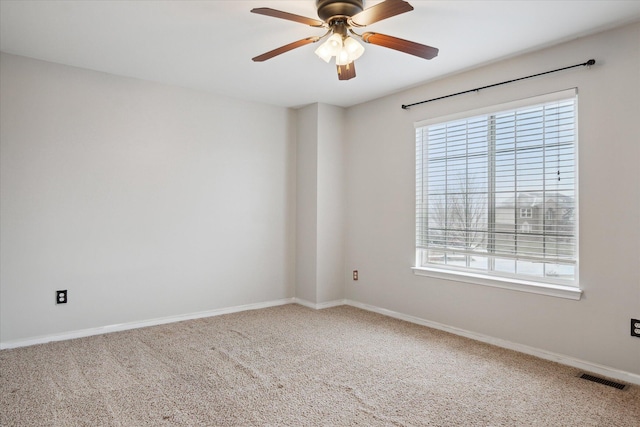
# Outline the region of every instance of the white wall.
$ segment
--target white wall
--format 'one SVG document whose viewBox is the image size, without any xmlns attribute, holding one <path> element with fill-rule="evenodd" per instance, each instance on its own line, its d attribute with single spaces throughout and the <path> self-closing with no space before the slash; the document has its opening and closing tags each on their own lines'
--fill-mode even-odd
<svg viewBox="0 0 640 427">
<path fill-rule="evenodd" d="M 0 242 L 0 343 L 126 322 L 131 322 L 294 297 L 295 198 L 295 112 L 288 109 L 238 101 L 198 92 L 3 54 L 0 58 L 1 237 Z M 68 289 L 70 303 L 56 307 L 54 290 Z"/>
<path fill-rule="evenodd" d="M 296 297 L 312 303 L 316 304 L 317 268 L 317 232 L 318 160 L 317 138 L 318 128 L 318 104 L 313 104 L 298 110 L 297 133 L 296 164 L 296 259 L 295 275 Z"/>
<path fill-rule="evenodd" d="M 630 337 L 630 318 L 640 317 L 640 24 L 635 24 L 494 64 L 437 81 L 418 88 L 351 108 L 347 111 L 346 184 L 347 207 L 346 268 L 360 271 L 360 281 L 346 280 L 346 298 L 461 329 L 640 375 L 640 339 Z M 585 293 L 579 301 L 416 276 L 409 269 L 414 263 L 415 155 L 414 122 L 564 89 L 579 87 L 579 144 L 580 284 Z M 585 62 L 592 57 L 598 62 L 592 69 L 579 68 L 401 110 L 402 105 L 536 73 Z"/>
<path fill-rule="evenodd" d="M 318 119 L 318 228 L 317 232 L 318 240 L 318 263 L 321 267 L 318 272 L 317 302 L 324 303 L 342 299 L 344 294 L 344 217 L 345 213 L 344 186 L 344 109 L 339 107 L 324 104 L 320 104 Z"/>
<path fill-rule="evenodd" d="M 297 221 L 296 248 L 296 297 L 313 305 L 331 302 L 343 299 L 344 278 L 344 109 L 324 104 L 313 104 L 298 110 L 297 147 L 296 217 Z"/>
</svg>

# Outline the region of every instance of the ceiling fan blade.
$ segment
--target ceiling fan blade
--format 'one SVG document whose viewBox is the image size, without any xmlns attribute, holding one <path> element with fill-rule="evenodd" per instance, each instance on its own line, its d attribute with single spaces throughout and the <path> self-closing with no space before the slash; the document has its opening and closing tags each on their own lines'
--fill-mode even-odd
<svg viewBox="0 0 640 427">
<path fill-rule="evenodd" d="M 414 9 L 408 2 L 401 0 L 387 0 L 366 9 L 350 18 L 349 23 L 357 27 L 363 27 L 388 18 L 410 11 Z"/>
<path fill-rule="evenodd" d="M 385 47 L 426 59 L 432 59 L 438 55 L 439 49 L 429 46 L 406 40 L 378 33 L 368 32 L 361 35 L 364 42 Z"/>
<path fill-rule="evenodd" d="M 255 62 L 260 62 L 265 61 L 274 57 L 278 55 L 282 54 L 299 47 L 312 43 L 316 42 L 321 39 L 315 36 L 313 37 L 309 37 L 280 47 L 253 58 L 251 59 Z"/>
<path fill-rule="evenodd" d="M 352 60 L 352 62 L 346 65 L 337 65 L 337 71 L 339 80 L 348 80 L 353 78 L 356 77 L 355 66 L 354 62 Z"/>
<path fill-rule="evenodd" d="M 308 25 L 314 27 L 321 27 L 326 26 L 324 22 L 319 20 L 306 17 L 270 8 L 255 8 L 250 11 L 254 13 L 274 17 L 288 20 Z"/>
</svg>

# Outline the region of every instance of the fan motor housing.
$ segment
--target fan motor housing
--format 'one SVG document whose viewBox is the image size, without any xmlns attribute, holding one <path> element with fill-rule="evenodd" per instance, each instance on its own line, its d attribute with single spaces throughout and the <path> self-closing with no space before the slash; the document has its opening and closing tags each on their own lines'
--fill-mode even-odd
<svg viewBox="0 0 640 427">
<path fill-rule="evenodd" d="M 358 13 L 363 11 L 363 0 L 317 0 L 316 2 L 318 15 L 322 20 L 326 21 L 335 16 L 345 16 L 350 17 Z"/>
</svg>

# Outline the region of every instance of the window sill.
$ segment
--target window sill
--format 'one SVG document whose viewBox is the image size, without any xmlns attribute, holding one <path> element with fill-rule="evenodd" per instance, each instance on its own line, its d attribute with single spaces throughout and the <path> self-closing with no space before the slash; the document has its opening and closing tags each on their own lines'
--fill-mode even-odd
<svg viewBox="0 0 640 427">
<path fill-rule="evenodd" d="M 424 276 L 447 280 L 481 285 L 537 294 L 545 295 L 555 297 L 576 300 L 580 300 L 582 294 L 582 290 L 576 287 L 550 284 L 541 283 L 530 281 L 493 277 L 477 274 L 462 272 L 455 272 L 433 268 L 419 267 L 412 267 L 414 274 L 420 276 Z"/>
</svg>

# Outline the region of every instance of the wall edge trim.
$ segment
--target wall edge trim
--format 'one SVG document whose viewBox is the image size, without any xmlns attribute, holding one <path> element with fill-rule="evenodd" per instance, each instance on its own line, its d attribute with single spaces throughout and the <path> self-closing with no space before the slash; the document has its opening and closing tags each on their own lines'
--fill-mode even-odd
<svg viewBox="0 0 640 427">
<path fill-rule="evenodd" d="M 640 375 L 604 365 L 599 364 L 525 345 L 458 328 L 383 308 L 347 299 L 344 304 L 401 320 L 443 331 L 468 338 L 485 343 L 512 350 L 564 365 L 568 366 L 632 384 L 640 385 Z"/>
<path fill-rule="evenodd" d="M 346 300 L 342 299 L 336 300 L 320 303 L 314 303 L 310 301 L 304 299 L 298 298 L 293 298 L 293 303 L 295 303 L 315 310 L 319 310 L 343 305 L 348 305 Z"/>
<path fill-rule="evenodd" d="M 289 304 L 294 303 L 294 298 L 285 298 L 282 299 L 215 309 L 185 314 L 157 318 L 146 320 L 129 322 L 79 330 L 52 334 L 3 342 L 0 342 L 0 350 L 23 347 L 57 341 L 61 341 L 109 333 L 122 331 L 183 321 L 216 316 L 244 311 L 260 309 Z"/>
</svg>

